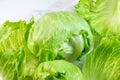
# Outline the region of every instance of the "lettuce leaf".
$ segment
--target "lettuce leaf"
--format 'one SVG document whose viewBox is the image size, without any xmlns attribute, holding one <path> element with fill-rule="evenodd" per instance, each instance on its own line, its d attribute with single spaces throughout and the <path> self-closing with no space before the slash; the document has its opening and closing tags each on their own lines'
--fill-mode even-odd
<svg viewBox="0 0 120 80">
<path fill-rule="evenodd" d="M 63 60 L 56 60 L 52 61 L 49 61 L 41 63 L 36 70 L 34 77 L 35 79 L 33 80 L 85 80 L 85 79 L 80 69 L 76 66 L 71 63 L 68 62 Z"/>
<path fill-rule="evenodd" d="M 5 50 L 9 49 L 16 50 L 25 46 L 27 42 L 28 33 L 30 28 L 31 28 L 31 26 L 34 22 L 34 21 L 32 18 L 31 20 L 27 25 L 26 21 L 19 20 L 21 21 L 15 22 L 7 21 L 4 23 L 3 24 L 0 28 L 0 51 L 4 52 Z"/>
<path fill-rule="evenodd" d="M 80 0 L 78 4 L 75 7 L 75 9 L 78 14 L 79 15 L 87 20 L 92 28 L 96 30 L 100 35 L 105 36 L 118 36 L 119 39 L 120 35 L 120 0 L 95 0 L 97 1 L 91 0 Z"/>
<path fill-rule="evenodd" d="M 24 62 L 25 54 L 23 50 L 23 49 L 15 51 L 16 50 L 7 49 L 9 50 L 3 51 L 5 52 L 0 52 L 0 76 L 1 76 L 3 80 L 13 80 L 18 77 L 21 73 L 22 67 L 24 65 L 22 65 Z"/>
<path fill-rule="evenodd" d="M 83 68 L 83 72 L 86 78 L 86 80 L 119 80 L 120 78 L 120 41 L 119 41 L 114 37 L 112 38 L 107 38 L 103 39 L 100 43 L 87 57 L 85 61 L 85 63 Z"/>
</svg>

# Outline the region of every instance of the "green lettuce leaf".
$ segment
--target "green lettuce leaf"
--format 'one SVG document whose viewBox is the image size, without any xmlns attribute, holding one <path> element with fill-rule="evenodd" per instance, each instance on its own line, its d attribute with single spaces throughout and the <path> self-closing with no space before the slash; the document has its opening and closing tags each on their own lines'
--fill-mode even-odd
<svg viewBox="0 0 120 80">
<path fill-rule="evenodd" d="M 92 28 L 94 28 L 100 35 L 105 36 L 114 36 L 118 35 L 116 36 L 120 37 L 120 0 L 95 0 L 97 1 L 91 0 L 80 0 L 78 4 L 75 7 L 76 12 L 77 10 L 78 15 L 79 15 L 86 19 L 86 21 L 87 19 Z"/>
<path fill-rule="evenodd" d="M 85 79 L 82 73 L 79 68 L 71 63 L 68 62 L 63 60 L 55 60 L 53 61 L 49 61 L 41 63 L 36 70 L 34 77 L 34 80 L 85 80 Z"/>
<path fill-rule="evenodd" d="M 23 59 L 24 63 L 19 62 L 19 63 L 21 66 L 20 71 L 19 69 L 19 74 L 17 71 L 16 74 L 15 80 L 19 79 L 22 80 L 22 78 L 26 77 L 27 76 L 31 76 L 34 72 L 35 68 L 36 70 L 36 65 L 38 64 L 38 60 L 35 56 L 34 57 L 28 49 L 27 44 L 28 37 L 30 28 L 31 28 L 31 26 L 34 22 L 34 18 L 30 18 L 32 19 L 27 23 L 26 21 L 22 21 L 22 20 L 16 22 L 6 21 L 0 28 L 0 53 L 1 51 L 0 55 L 1 55 L 7 51 L 8 50 L 16 51 L 22 48 L 23 49 L 25 54 L 24 55 Z M 11 61 L 10 61 L 6 64 L 10 64 L 12 63 L 14 64 L 12 68 L 13 68 L 14 71 L 12 72 L 13 71 L 9 72 L 9 70 L 7 74 L 11 74 L 11 76 L 16 72 L 13 72 L 17 69 L 14 69 L 14 66 L 17 64 L 15 64 Z M 6 68 L 2 69 L 6 71 L 10 68 L 11 71 L 11 69 L 8 65 L 8 69 Z M 16 54 L 11 55 L 13 56 L 13 61 L 15 56 L 16 58 L 17 51 Z M 4 54 L 4 56 L 9 56 L 9 54 Z M 4 63 L 5 63 L 3 60 L 2 65 L 5 65 Z M 8 78 L 5 78 L 8 80 L 9 78 L 10 77 L 8 76 L 5 77 L 8 77 Z M 13 80 L 13 78 L 10 78 L 11 79 Z M 3 68 L 2 66 L 0 67 Z M 1 59 L 2 61 L 2 58 Z"/>
<path fill-rule="evenodd" d="M 103 39 L 97 47 L 98 48 L 96 48 L 92 51 L 93 52 L 89 54 L 86 59 L 85 62 L 83 69 L 83 72 L 86 78 L 86 80 L 120 80 L 120 41 L 119 41 L 114 38 L 107 38 Z"/>
<path fill-rule="evenodd" d="M 48 13 L 44 15 L 37 21 L 33 24 L 29 34 L 28 41 L 28 47 L 31 52 L 36 56 L 39 58 L 40 62 L 51 60 L 53 60 L 57 57 L 55 56 L 59 57 L 58 56 L 67 60 L 75 60 L 80 56 L 81 56 L 89 51 L 93 44 L 92 35 L 90 28 L 86 21 L 78 16 L 74 13 L 70 12 L 51 12 L 53 13 Z"/>
<path fill-rule="evenodd" d="M 22 49 L 20 50 L 14 51 L 16 50 L 7 49 L 9 50 L 7 50 L 4 52 L 0 52 L 0 76 L 1 76 L 3 80 L 14 80 L 15 79 L 16 80 L 17 78 L 21 73 L 22 67 L 24 65 L 22 65 L 24 62 L 25 54 L 23 50 Z"/>
<path fill-rule="evenodd" d="M 23 65 L 21 69 L 21 73 L 18 78 L 18 80 L 33 80 L 34 76 L 33 76 L 36 70 L 36 69 L 40 63 L 38 58 L 36 58 L 28 49 L 24 49 L 26 50 L 25 54 L 26 53 L 24 60 L 24 63 L 21 65 Z"/>
<path fill-rule="evenodd" d="M 78 12 L 76 13 L 87 20 L 89 20 L 89 18 L 91 15 L 92 9 L 94 9 L 95 2 L 93 1 L 95 0 L 78 0 L 80 1 L 76 4 L 78 5 L 73 6 L 75 7 L 75 11 Z"/>
<path fill-rule="evenodd" d="M 27 25 L 26 21 L 23 21 L 21 20 L 17 22 L 6 21 L 0 28 L 0 51 L 4 52 L 5 50 L 9 49 L 16 50 L 20 48 L 22 48 L 26 45 L 28 33 L 30 28 L 31 28 L 31 26 L 34 22 L 34 21 L 32 18 L 31 20 Z"/>
</svg>

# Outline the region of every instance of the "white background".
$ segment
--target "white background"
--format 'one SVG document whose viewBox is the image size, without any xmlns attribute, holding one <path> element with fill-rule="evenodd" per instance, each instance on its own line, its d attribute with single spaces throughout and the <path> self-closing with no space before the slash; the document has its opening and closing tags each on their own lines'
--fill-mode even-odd
<svg viewBox="0 0 120 80">
<path fill-rule="evenodd" d="M 27 20 L 33 16 L 35 16 L 35 18 L 37 17 L 38 19 L 40 15 L 46 12 L 53 11 L 68 9 L 72 9 L 74 5 L 74 4 L 78 2 L 78 0 L 0 0 L 0 26 L 4 21 L 8 20 L 12 21 L 16 21 L 20 19 L 22 19 Z"/>
</svg>

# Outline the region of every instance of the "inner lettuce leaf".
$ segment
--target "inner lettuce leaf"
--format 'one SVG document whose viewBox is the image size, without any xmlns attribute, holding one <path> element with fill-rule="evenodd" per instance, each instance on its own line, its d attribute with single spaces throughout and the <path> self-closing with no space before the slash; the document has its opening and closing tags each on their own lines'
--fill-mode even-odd
<svg viewBox="0 0 120 80">
<path fill-rule="evenodd" d="M 120 41 L 119 41 L 114 37 L 112 38 L 106 38 L 102 39 L 102 40 L 98 46 L 88 55 L 85 61 L 83 68 L 83 72 L 86 78 L 86 80 L 120 80 Z"/>
<path fill-rule="evenodd" d="M 56 60 L 52 61 L 49 61 L 41 63 L 38 67 L 35 72 L 34 79 L 35 80 L 85 80 L 85 79 L 80 69 L 76 66 L 71 63 L 68 62 L 64 60 Z"/>
<path fill-rule="evenodd" d="M 31 27 L 28 39 L 28 47 L 31 52 L 37 57 L 38 57 L 40 62 L 49 61 L 47 60 L 52 60 L 56 59 L 56 57 L 61 59 L 61 56 L 63 59 L 70 60 L 75 60 L 80 56 L 81 56 L 89 51 L 93 45 L 93 43 L 92 34 L 89 26 L 86 21 L 82 18 L 78 16 L 74 13 L 70 12 L 51 12 L 53 13 L 48 13 L 44 15 L 32 25 L 32 29 Z"/>
<path fill-rule="evenodd" d="M 78 4 L 76 6 L 75 4 L 75 9 L 79 16 L 80 16 L 86 19 L 89 23 L 91 27 L 97 31 L 100 35 L 105 36 L 116 36 L 120 37 L 120 0 L 79 0 Z"/>
</svg>

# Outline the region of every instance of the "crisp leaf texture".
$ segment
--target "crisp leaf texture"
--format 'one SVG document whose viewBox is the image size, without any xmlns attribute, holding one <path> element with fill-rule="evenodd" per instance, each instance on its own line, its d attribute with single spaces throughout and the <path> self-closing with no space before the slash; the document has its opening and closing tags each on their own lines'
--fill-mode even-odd
<svg viewBox="0 0 120 80">
<path fill-rule="evenodd" d="M 49 61 L 41 63 L 38 67 L 36 71 L 34 76 L 35 80 L 85 80 L 85 79 L 82 73 L 78 67 L 66 61 L 62 60 L 55 60 L 53 61 Z"/>
<path fill-rule="evenodd" d="M 92 28 L 94 28 L 100 35 L 105 36 L 109 36 L 113 35 L 111 36 L 118 35 L 116 36 L 120 37 L 120 0 L 95 0 L 97 1 L 91 0 L 80 0 L 78 4 L 75 7 L 76 10 L 78 14 L 79 15 L 83 17 L 87 20 L 88 20 L 88 21 Z"/>
<path fill-rule="evenodd" d="M 54 12 L 52 13 L 48 13 L 43 16 L 37 21 L 34 23 L 30 31 L 28 39 L 28 47 L 31 52 L 38 57 L 41 62 L 49 60 L 53 60 L 55 59 L 57 55 L 59 55 L 66 59 L 72 60 L 77 58 L 78 57 L 83 55 L 82 51 L 83 52 L 88 52 L 91 47 L 93 43 L 91 31 L 89 26 L 86 21 L 75 14 L 71 12 Z"/>
<path fill-rule="evenodd" d="M 120 43 L 119 41 L 114 39 L 115 38 L 109 38 L 111 39 L 105 38 L 107 39 L 103 39 L 97 48 L 94 49 L 93 52 L 88 55 L 83 68 L 83 71 L 86 77 L 86 80 L 120 80 Z"/>
<path fill-rule="evenodd" d="M 16 22 L 6 21 L 0 28 L 0 51 L 4 52 L 5 50 L 9 49 L 16 50 L 21 47 L 24 47 L 26 45 L 28 33 L 30 28 L 34 21 L 31 19 L 31 20 L 27 25 L 26 21 L 20 21 Z"/>
<path fill-rule="evenodd" d="M 13 79 L 17 78 L 18 75 L 21 74 L 20 70 L 21 72 L 23 61 L 24 63 L 25 54 L 23 50 L 18 50 L 16 51 L 7 49 L 9 50 L 2 52 L 0 52 L 0 76 L 1 76 L 3 80 L 15 80 Z"/>
<path fill-rule="evenodd" d="M 36 68 L 33 66 L 36 66 L 38 61 L 36 57 L 32 55 L 30 51 L 28 50 L 27 46 L 27 42 L 29 31 L 29 30 L 31 27 L 31 26 L 34 22 L 34 18 L 30 18 L 32 19 L 27 23 L 26 22 L 21 20 L 17 22 L 6 21 L 0 28 L 0 59 L 1 63 L 0 65 L 2 69 L 2 73 L 1 74 L 3 78 L 3 79 L 8 80 L 13 80 L 14 75 L 16 78 L 15 80 L 17 80 L 17 78 L 25 77 L 27 76 L 31 76 Z M 24 54 L 25 55 L 20 55 L 18 51 L 19 49 L 23 49 L 24 50 Z M 16 66 L 18 63 L 20 67 L 21 66 L 22 67 L 17 70 L 20 72 L 17 72 Z M 17 63 L 17 58 L 19 57 L 21 56 L 21 61 L 18 61 Z M 4 65 L 5 67 L 2 66 Z M 10 60 L 9 58 L 10 56 Z"/>
<path fill-rule="evenodd" d="M 25 58 L 23 59 L 24 61 L 25 62 L 20 65 L 22 65 L 21 69 L 21 73 L 20 71 L 21 74 L 19 74 L 18 80 L 33 80 L 33 77 L 35 76 L 33 76 L 36 69 L 40 63 L 38 58 L 37 58 L 27 49 L 25 49 Z"/>
</svg>

